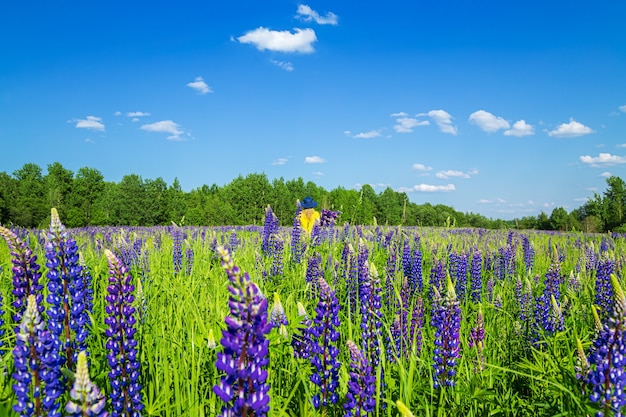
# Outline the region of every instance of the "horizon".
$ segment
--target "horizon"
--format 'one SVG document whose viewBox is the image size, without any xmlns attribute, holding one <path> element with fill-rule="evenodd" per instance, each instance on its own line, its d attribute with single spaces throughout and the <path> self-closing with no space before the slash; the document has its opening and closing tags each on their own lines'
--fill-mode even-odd
<svg viewBox="0 0 626 417">
<path fill-rule="evenodd" d="M 339 3 L 329 1 L 219 4 L 178 3 L 170 8 L 148 2 L 95 4 L 65 3 L 63 8 L 43 1 L 4 5 L 5 24 L 0 27 L 2 51 L 0 79 L 0 137 L 5 155 L 0 170 L 11 174 L 28 162 L 39 165 L 45 175 L 48 163 L 58 162 L 75 173 L 84 166 L 99 170 L 107 181 L 118 183 L 124 175 L 136 174 L 145 179 L 163 178 L 170 186 L 176 177 L 186 193 L 205 184 L 223 186 L 241 175 L 265 173 L 271 183 L 274 178 L 309 180 L 328 191 L 340 187 L 353 190 L 369 183 L 378 195 L 387 187 L 406 193 L 413 204 L 443 204 L 463 213 L 479 213 L 487 218 L 509 220 L 551 212 L 559 206 L 570 212 L 605 190 L 608 176 L 624 177 L 626 164 L 626 35 L 623 29 L 626 3 L 601 1 L 592 7 L 581 2 L 524 3 L 524 8 L 494 2 L 430 4 L 397 1 L 383 5 Z"/>
</svg>

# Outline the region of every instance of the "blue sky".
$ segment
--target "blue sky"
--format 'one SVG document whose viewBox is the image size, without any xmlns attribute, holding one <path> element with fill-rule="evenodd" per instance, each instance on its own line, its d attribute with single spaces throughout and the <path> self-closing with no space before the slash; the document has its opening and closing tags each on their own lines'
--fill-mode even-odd
<svg viewBox="0 0 626 417">
<path fill-rule="evenodd" d="M 555 207 L 576 208 L 605 187 L 608 175 L 626 176 L 626 1 L 431 2 L 397 1 L 375 2 L 321 1 L 159 2 L 32 2 L 27 0 L 0 5 L 0 141 L 3 156 L 0 171 L 11 173 L 29 161 L 45 167 L 56 160 L 75 172 L 84 165 L 100 170 L 108 182 L 134 172 L 145 179 L 161 177 L 169 184 L 177 177 L 186 191 L 205 184 L 225 185 L 240 174 L 263 173 L 272 178 L 311 180 L 328 190 L 371 184 L 378 193 L 386 187 L 406 192 L 412 202 L 450 205 L 460 211 L 507 219 L 552 212 Z"/>
</svg>

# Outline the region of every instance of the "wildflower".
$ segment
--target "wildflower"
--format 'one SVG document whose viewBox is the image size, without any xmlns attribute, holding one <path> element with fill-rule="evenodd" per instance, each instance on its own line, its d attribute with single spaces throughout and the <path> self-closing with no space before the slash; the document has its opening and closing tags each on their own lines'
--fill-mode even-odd
<svg viewBox="0 0 626 417">
<path fill-rule="evenodd" d="M 173 242 L 173 247 L 172 251 L 174 271 L 177 275 L 182 269 L 183 263 L 183 255 L 182 246 L 184 239 L 184 235 L 181 229 L 177 225 L 172 232 Z"/>
<path fill-rule="evenodd" d="M 66 405 L 65 409 L 69 417 L 105 417 L 109 414 L 105 411 L 106 399 L 97 386 L 90 379 L 88 369 L 87 356 L 84 350 L 77 355 L 77 363 L 74 383 L 70 393 L 70 399 Z"/>
<path fill-rule="evenodd" d="M 455 386 L 454 378 L 456 374 L 456 369 L 457 361 L 460 355 L 460 319 L 461 310 L 450 278 L 448 276 L 447 283 L 447 291 L 443 300 L 435 287 L 433 300 L 434 306 L 431 319 L 431 324 L 435 327 L 434 356 L 433 360 L 434 364 L 434 385 L 436 389 L 443 385 L 448 386 Z"/>
<path fill-rule="evenodd" d="M 270 319 L 270 323 L 273 328 L 278 328 L 280 334 L 286 337 L 287 335 L 287 331 L 286 326 L 288 325 L 288 321 L 282 304 L 278 293 L 274 293 L 274 305 L 271 312 Z"/>
<path fill-rule="evenodd" d="M 110 369 L 108 374 L 111 387 L 110 397 L 113 410 L 111 417 L 124 416 L 139 416 L 143 406 L 142 402 L 141 386 L 139 382 L 140 374 L 140 363 L 137 356 L 137 340 L 135 340 L 136 325 L 135 310 L 132 306 L 134 299 L 133 293 L 134 287 L 131 283 L 132 277 L 127 268 L 108 248 L 105 252 L 109 266 L 109 283 L 107 291 L 105 311 L 107 315 L 104 323 L 109 327 L 105 330 L 107 354 L 107 362 Z"/>
<path fill-rule="evenodd" d="M 273 235 L 277 234 L 278 230 L 278 219 L 275 214 L 274 214 L 270 205 L 266 206 L 266 213 L 264 225 L 262 233 L 262 237 L 261 248 L 263 255 L 268 256 L 272 254 L 274 248 L 271 243 L 271 239 Z"/>
<path fill-rule="evenodd" d="M 345 416 L 359 416 L 364 417 L 374 412 L 376 401 L 374 397 L 376 393 L 375 377 L 373 374 L 372 367 L 363 353 L 354 342 L 348 340 L 347 345 L 350 353 L 351 365 L 350 377 L 348 383 L 348 391 L 346 395 L 346 401 L 343 406 L 346 411 Z"/>
<path fill-rule="evenodd" d="M 294 334 L 292 338 L 292 346 L 294 350 L 294 356 L 299 359 L 305 359 L 310 357 L 311 345 L 310 327 L 312 323 L 302 303 L 298 301 L 297 303 L 298 313 L 299 317 L 303 317 L 298 329 Z"/>
<path fill-rule="evenodd" d="M 475 325 L 470 331 L 470 337 L 469 335 L 468 345 L 470 349 L 475 347 L 477 355 L 477 360 L 474 366 L 474 372 L 476 373 L 484 370 L 484 347 L 485 333 L 483 315 L 482 307 L 480 304 Z"/>
<path fill-rule="evenodd" d="M 482 255 L 480 251 L 476 250 L 472 258 L 471 273 L 471 293 L 472 299 L 475 303 L 479 303 L 481 301 L 482 289 Z"/>
<path fill-rule="evenodd" d="M 336 344 L 340 336 L 339 329 L 340 324 L 339 317 L 339 302 L 334 292 L 321 276 L 319 282 L 320 291 L 318 304 L 315 310 L 316 315 L 310 329 L 311 341 L 311 352 L 310 361 L 314 368 L 314 371 L 310 378 L 311 382 L 319 388 L 319 392 L 315 393 L 312 399 L 313 405 L 316 409 L 328 407 L 338 401 L 339 371 L 340 363 L 337 359 L 339 350 Z"/>
<path fill-rule="evenodd" d="M 610 275 L 615 272 L 615 263 L 612 259 L 605 255 L 596 263 L 595 296 L 595 303 L 600 309 L 602 317 L 608 317 L 611 313 L 613 294 Z"/>
<path fill-rule="evenodd" d="M 614 308 L 610 316 L 605 319 L 602 329 L 597 335 L 591 348 L 588 359 L 590 369 L 586 379 L 590 389 L 590 400 L 599 405 L 600 411 L 595 415 L 608 417 L 609 415 L 622 416 L 622 409 L 626 404 L 626 394 L 624 390 L 626 383 L 626 375 L 625 371 L 626 363 L 626 328 L 626 298 L 614 273 L 611 278 L 615 300 Z"/>
<path fill-rule="evenodd" d="M 218 252 L 230 282 L 229 291 L 231 295 L 229 300 L 230 314 L 225 319 L 227 329 L 222 334 L 221 344 L 224 348 L 223 352 L 217 353 L 216 368 L 225 373 L 218 384 L 213 387 L 214 393 L 225 403 L 221 412 L 221 416 L 265 416 L 269 410 L 269 389 L 267 369 L 269 341 L 266 336 L 272 327 L 268 322 L 267 300 L 255 283 L 251 281 L 248 273 L 244 273 L 237 267 L 226 249 L 219 247 Z"/>
</svg>

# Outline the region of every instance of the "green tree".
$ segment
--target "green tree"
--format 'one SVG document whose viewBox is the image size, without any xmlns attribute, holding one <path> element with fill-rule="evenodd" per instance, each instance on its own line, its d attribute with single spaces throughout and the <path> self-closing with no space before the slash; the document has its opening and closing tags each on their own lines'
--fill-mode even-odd
<svg viewBox="0 0 626 417">
<path fill-rule="evenodd" d="M 146 194 L 144 182 L 140 176 L 136 174 L 130 174 L 124 176 L 117 186 L 116 201 L 117 214 L 119 225 L 132 226 L 136 226 L 144 224 L 145 218 L 145 214 Z"/>
<path fill-rule="evenodd" d="M 14 197 L 16 193 L 16 187 L 17 185 L 15 179 L 5 172 L 0 172 L 0 224 L 7 225 L 11 220 L 11 202 L 14 201 Z"/>
<path fill-rule="evenodd" d="M 11 217 L 16 224 L 25 227 L 36 227 L 43 223 L 49 213 L 45 206 L 44 189 L 44 182 L 41 168 L 37 165 L 33 163 L 26 163 L 23 167 L 15 171 L 13 175 L 17 182 L 16 193 L 14 197 L 15 204 L 12 207 Z"/>
<path fill-rule="evenodd" d="M 626 219 L 624 211 L 626 210 L 626 185 L 620 177 L 612 176 L 606 179 L 608 187 L 604 194 L 605 215 L 606 213 L 605 225 L 607 230 L 614 230 L 626 222 Z"/>
<path fill-rule="evenodd" d="M 97 199 L 100 198 L 104 188 L 104 178 L 101 172 L 96 169 L 85 167 L 79 169 L 74 178 L 66 226 L 71 227 L 78 227 L 96 224 L 93 222 L 94 212 L 94 205 Z"/>
<path fill-rule="evenodd" d="M 187 208 L 186 199 L 178 178 L 175 178 L 173 182 L 167 190 L 166 196 L 167 212 L 168 221 L 171 222 L 180 223 L 185 215 Z"/>
<path fill-rule="evenodd" d="M 164 225 L 168 223 L 167 212 L 167 184 L 160 176 L 154 180 L 148 179 L 144 181 L 146 209 L 145 216 L 145 225 Z"/>
<path fill-rule="evenodd" d="M 568 222 L 569 218 L 567 211 L 562 207 L 556 207 L 552 212 L 549 220 L 550 230 L 556 230 L 563 231 L 568 230 L 569 226 Z"/>
<path fill-rule="evenodd" d="M 44 179 L 47 201 L 47 209 L 56 208 L 63 220 L 66 221 L 71 202 L 71 195 L 73 187 L 74 178 L 74 174 L 71 170 L 65 169 L 60 162 L 55 162 L 47 166 L 47 173 Z"/>
</svg>

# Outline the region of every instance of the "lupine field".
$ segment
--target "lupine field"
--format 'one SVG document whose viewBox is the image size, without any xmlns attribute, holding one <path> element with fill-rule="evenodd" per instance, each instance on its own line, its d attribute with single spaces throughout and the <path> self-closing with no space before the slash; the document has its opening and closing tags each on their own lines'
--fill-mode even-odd
<svg viewBox="0 0 626 417">
<path fill-rule="evenodd" d="M 621 416 L 626 402 L 626 299 L 623 292 L 626 247 L 624 235 L 470 229 L 343 225 L 335 212 L 322 211 L 322 223 L 306 236 L 294 219 L 294 227 L 280 227 L 271 207 L 265 208 L 265 226 L 233 227 L 114 227 L 66 229 L 53 208 L 48 230 L 28 230 L 0 226 L 0 320 L 0 416 L 53 416 Z"/>
</svg>

